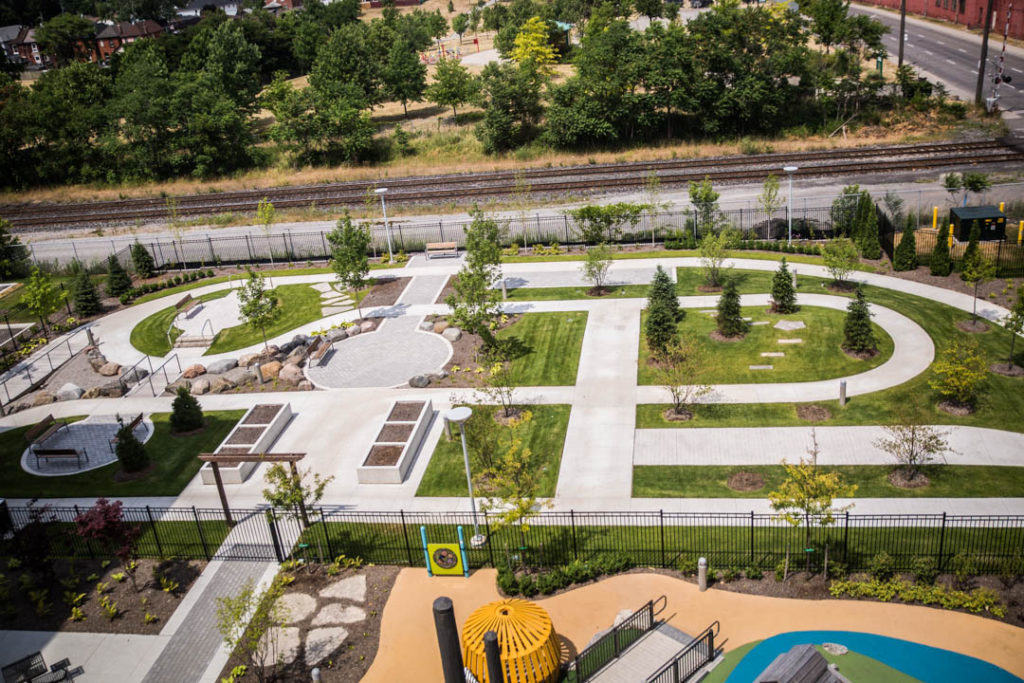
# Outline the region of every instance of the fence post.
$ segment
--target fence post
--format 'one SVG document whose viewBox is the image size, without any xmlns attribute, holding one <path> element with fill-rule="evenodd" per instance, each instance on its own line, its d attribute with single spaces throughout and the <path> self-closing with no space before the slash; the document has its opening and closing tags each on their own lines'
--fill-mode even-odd
<svg viewBox="0 0 1024 683">
<path fill-rule="evenodd" d="M 487 544 L 490 563 L 492 567 L 496 567 L 494 556 L 493 544 L 489 527 L 489 519 L 487 510 L 484 510 L 485 528 L 485 532 L 487 539 Z"/>
<path fill-rule="evenodd" d="M 439 241 L 444 241 L 443 223 L 440 219 L 438 222 L 439 228 L 439 237 L 440 237 Z"/>
<path fill-rule="evenodd" d="M 320 521 L 328 554 L 328 560 L 333 560 L 335 556 L 330 541 L 330 537 L 326 525 L 326 519 L 322 506 L 320 512 Z"/>
<path fill-rule="evenodd" d="M 324 231 L 320 231 L 321 240 L 323 248 L 324 256 L 325 259 L 329 259 L 329 254 L 326 242 Z"/>
<path fill-rule="evenodd" d="M 276 558 L 278 562 L 283 562 L 284 559 L 278 536 L 278 533 L 272 509 L 266 511 L 265 515 L 269 530 Z"/>
<path fill-rule="evenodd" d="M 211 559 L 210 553 L 205 538 L 200 520 L 195 506 L 192 506 L 192 511 L 197 527 L 198 532 L 205 556 L 208 561 Z"/>
<path fill-rule="evenodd" d="M 245 239 L 248 253 L 249 257 L 249 262 L 254 262 L 253 250 L 252 252 L 251 241 L 249 235 L 245 233 Z"/>
<path fill-rule="evenodd" d="M 943 567 L 944 544 L 947 520 L 947 512 L 942 512 L 942 524 L 940 533 L 939 554 L 937 565 L 939 570 L 941 571 Z"/>
<path fill-rule="evenodd" d="M 399 240 L 401 244 L 401 251 L 405 251 L 404 235 L 402 231 L 401 222 L 397 226 L 399 233 Z"/>
<path fill-rule="evenodd" d="M 659 509 L 659 520 L 660 540 L 661 562 L 662 567 L 666 567 L 665 556 L 664 527 L 664 516 L 663 509 Z"/>
<path fill-rule="evenodd" d="M 754 557 L 754 512 L 752 509 L 750 512 L 750 531 L 749 529 L 750 553 L 749 551 L 751 565 L 752 563 L 753 565 Z"/>
<path fill-rule="evenodd" d="M 844 551 L 843 555 L 844 559 L 844 563 L 848 563 L 848 543 L 849 521 L 850 516 L 848 511 L 846 511 L 845 514 L 844 534 L 843 541 L 843 547 Z"/>
<path fill-rule="evenodd" d="M 565 239 L 565 243 L 568 244 L 569 242 L 569 235 L 568 220 L 567 215 L 563 214 L 564 229 Z"/>
<path fill-rule="evenodd" d="M 403 533 L 407 554 L 407 561 L 409 566 L 413 566 L 411 547 L 408 536 L 406 522 L 404 514 L 404 509 L 400 510 L 400 515 Z"/>
<path fill-rule="evenodd" d="M 151 511 L 151 507 L 147 504 L 146 509 L 147 515 L 153 534 L 160 558 L 163 559 L 164 557 L 161 544 L 159 539 L 156 525 Z"/>
<path fill-rule="evenodd" d="M 572 539 L 573 546 L 574 560 L 578 559 L 577 539 L 576 534 L 576 529 L 574 512 L 571 508 L 570 512 Z"/>
<path fill-rule="evenodd" d="M 619 631 L 618 627 L 613 627 L 612 631 L 613 633 L 613 639 L 614 653 L 615 657 L 618 657 L 620 653 L 619 635 Z"/>
</svg>

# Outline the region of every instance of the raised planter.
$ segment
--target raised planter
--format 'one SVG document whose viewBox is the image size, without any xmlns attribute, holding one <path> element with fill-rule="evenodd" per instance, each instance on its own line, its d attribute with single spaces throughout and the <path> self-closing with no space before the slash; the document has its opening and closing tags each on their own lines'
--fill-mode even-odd
<svg viewBox="0 0 1024 683">
<path fill-rule="evenodd" d="M 258 404 L 251 407 L 217 448 L 214 453 L 238 455 L 265 453 L 287 425 L 292 416 L 290 404 Z M 220 465 L 219 470 L 223 484 L 239 484 L 245 481 L 259 463 L 255 461 L 240 463 L 236 465 Z M 214 485 L 215 481 L 211 463 L 204 463 L 200 471 L 202 482 L 207 485 Z"/>
<path fill-rule="evenodd" d="M 393 403 L 377 434 L 376 440 L 371 446 L 361 466 L 357 468 L 357 481 L 363 484 L 401 484 L 408 472 L 425 434 L 433 413 L 432 403 L 429 399 L 422 401 L 397 401 Z"/>
</svg>

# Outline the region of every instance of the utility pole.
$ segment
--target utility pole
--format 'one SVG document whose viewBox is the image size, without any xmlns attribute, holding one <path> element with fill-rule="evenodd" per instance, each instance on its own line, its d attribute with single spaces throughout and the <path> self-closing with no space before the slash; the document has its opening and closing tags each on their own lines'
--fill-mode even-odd
<svg viewBox="0 0 1024 683">
<path fill-rule="evenodd" d="M 982 105 L 983 101 L 983 96 L 984 78 L 987 59 L 989 34 L 992 18 L 994 0 L 987 0 L 980 57 L 978 67 L 978 76 L 976 85 L 975 100 L 975 105 Z"/>
<path fill-rule="evenodd" d="M 898 56 L 898 68 L 903 66 L 904 60 L 905 27 L 906 15 L 906 0 L 901 0 L 900 7 L 899 41 Z"/>
</svg>

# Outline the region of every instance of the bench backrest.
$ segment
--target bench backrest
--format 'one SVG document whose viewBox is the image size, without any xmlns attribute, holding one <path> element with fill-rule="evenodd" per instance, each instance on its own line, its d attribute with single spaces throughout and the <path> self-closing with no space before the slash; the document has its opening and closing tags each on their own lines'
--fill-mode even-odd
<svg viewBox="0 0 1024 683">
<path fill-rule="evenodd" d="M 78 457 L 79 455 L 78 451 L 71 449 L 41 449 L 37 448 L 32 451 L 34 455 L 42 457 Z"/>
<path fill-rule="evenodd" d="M 429 251 L 448 251 L 457 249 L 457 243 L 453 242 L 439 242 L 437 243 L 430 243 L 426 244 L 426 250 Z"/>
<path fill-rule="evenodd" d="M 49 414 L 25 433 L 25 437 L 26 441 L 30 442 L 34 441 L 37 437 L 48 429 L 55 421 L 53 415 Z"/>
<path fill-rule="evenodd" d="M 192 298 L 191 294 L 187 294 L 175 304 L 175 308 L 180 310 L 182 308 L 188 305 L 192 302 Z"/>
<path fill-rule="evenodd" d="M 143 413 L 140 412 L 129 424 L 129 429 L 134 430 L 143 420 Z"/>
</svg>

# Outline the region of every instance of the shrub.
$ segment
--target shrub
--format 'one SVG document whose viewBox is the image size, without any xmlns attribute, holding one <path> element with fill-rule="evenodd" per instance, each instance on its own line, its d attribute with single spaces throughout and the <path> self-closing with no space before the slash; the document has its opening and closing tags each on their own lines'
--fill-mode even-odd
<svg viewBox="0 0 1024 683">
<path fill-rule="evenodd" d="M 786 567 L 785 562 L 781 562 L 776 565 L 774 572 L 776 581 L 781 582 L 785 580 L 786 576 Z"/>
<path fill-rule="evenodd" d="M 1001 603 L 997 594 L 990 589 L 979 588 L 969 592 L 958 589 L 952 589 L 939 585 L 922 585 L 896 579 L 884 581 L 876 580 L 864 581 L 841 580 L 833 581 L 829 588 L 832 597 L 873 598 L 887 603 L 895 600 L 939 606 L 948 609 L 964 609 L 973 613 L 987 612 L 1000 618 L 1006 617 L 1006 607 Z"/>
<path fill-rule="evenodd" d="M 976 338 L 959 335 L 953 339 L 933 366 L 934 377 L 930 382 L 930 386 L 948 399 L 964 406 L 973 406 L 978 400 L 988 376 L 988 361 Z"/>
<path fill-rule="evenodd" d="M 677 568 L 683 575 L 692 576 L 698 574 L 698 558 L 693 556 L 685 556 L 680 557 L 677 563 Z"/>
<path fill-rule="evenodd" d="M 716 321 L 718 332 L 725 337 L 733 337 L 740 336 L 746 333 L 747 327 L 746 323 L 742 318 L 739 295 L 734 280 L 730 278 L 725 282 L 722 294 L 718 300 Z"/>
<path fill-rule="evenodd" d="M 848 570 L 846 563 L 830 561 L 828 567 L 828 576 L 831 578 L 841 579 L 846 577 Z"/>
<path fill-rule="evenodd" d="M 953 557 L 952 564 L 956 587 L 962 590 L 966 590 L 973 585 L 974 577 L 977 573 L 977 568 L 973 558 L 962 552 Z"/>
<path fill-rule="evenodd" d="M 565 566 L 564 573 L 568 581 L 572 583 L 581 583 L 589 581 L 594 578 L 594 570 L 589 564 L 578 559 Z"/>
<path fill-rule="evenodd" d="M 740 571 L 737 567 L 731 566 L 721 571 L 721 579 L 723 583 L 726 583 L 734 581 L 740 578 Z"/>
<path fill-rule="evenodd" d="M 915 232 L 912 223 L 908 222 L 905 226 L 902 232 L 901 241 L 894 251 L 893 260 L 893 268 L 897 271 L 907 271 L 916 269 L 918 264 L 917 260 Z"/>
<path fill-rule="evenodd" d="M 190 392 L 188 388 L 182 386 L 178 388 L 176 397 L 172 403 L 172 413 L 170 419 L 172 432 L 180 433 L 193 431 L 203 427 L 203 415 L 201 407 L 198 401 Z"/>
<path fill-rule="evenodd" d="M 848 306 L 844 324 L 844 337 L 843 348 L 848 351 L 858 353 L 869 353 L 877 350 L 877 342 L 875 338 L 870 319 L 871 315 L 862 290 L 858 287 L 855 297 Z"/>
<path fill-rule="evenodd" d="M 894 566 L 893 558 L 887 553 L 883 551 L 875 555 L 868 564 L 868 571 L 871 576 L 878 581 L 887 581 L 894 573 Z"/>
<path fill-rule="evenodd" d="M 144 446 L 134 435 L 128 424 L 121 423 L 117 433 L 116 456 L 125 473 L 139 472 L 149 466 L 150 460 Z"/>
<path fill-rule="evenodd" d="M 518 592 L 525 597 L 532 597 L 536 595 L 538 591 L 537 585 L 532 576 L 528 575 L 521 576 L 518 580 Z"/>
<path fill-rule="evenodd" d="M 209 278 L 214 276 L 214 271 L 211 269 L 207 269 L 206 273 L 206 277 Z"/>
<path fill-rule="evenodd" d="M 149 251 L 141 243 L 136 241 L 131 248 L 131 256 L 133 265 L 138 275 L 142 278 L 151 278 L 155 273 L 155 263 Z"/>
<path fill-rule="evenodd" d="M 764 572 L 758 567 L 750 566 L 745 569 L 744 573 L 746 578 L 752 580 L 760 580 L 764 577 Z"/>
<path fill-rule="evenodd" d="M 108 263 L 107 267 L 108 275 L 106 282 L 106 289 L 109 295 L 115 297 L 121 297 L 131 289 L 131 281 L 130 277 L 114 254 L 108 258 Z"/>
<path fill-rule="evenodd" d="M 783 258 L 779 268 L 773 276 L 771 287 L 771 293 L 772 311 L 787 314 L 797 311 L 795 288 L 792 275 L 788 269 L 785 258 Z"/>
<path fill-rule="evenodd" d="M 935 560 L 933 558 L 925 556 L 919 556 L 914 558 L 912 565 L 912 573 L 916 582 L 920 584 L 929 585 L 934 583 L 939 573 Z"/>
<path fill-rule="evenodd" d="M 88 317 L 98 313 L 103 309 L 95 286 L 87 272 L 83 269 L 78 272 L 72 284 L 72 300 L 75 313 L 80 317 Z"/>
<path fill-rule="evenodd" d="M 930 257 L 929 266 L 931 274 L 937 276 L 948 276 L 952 271 L 952 262 L 948 242 L 949 238 L 944 229 L 940 228 L 936 236 L 936 240 Z"/>
</svg>

